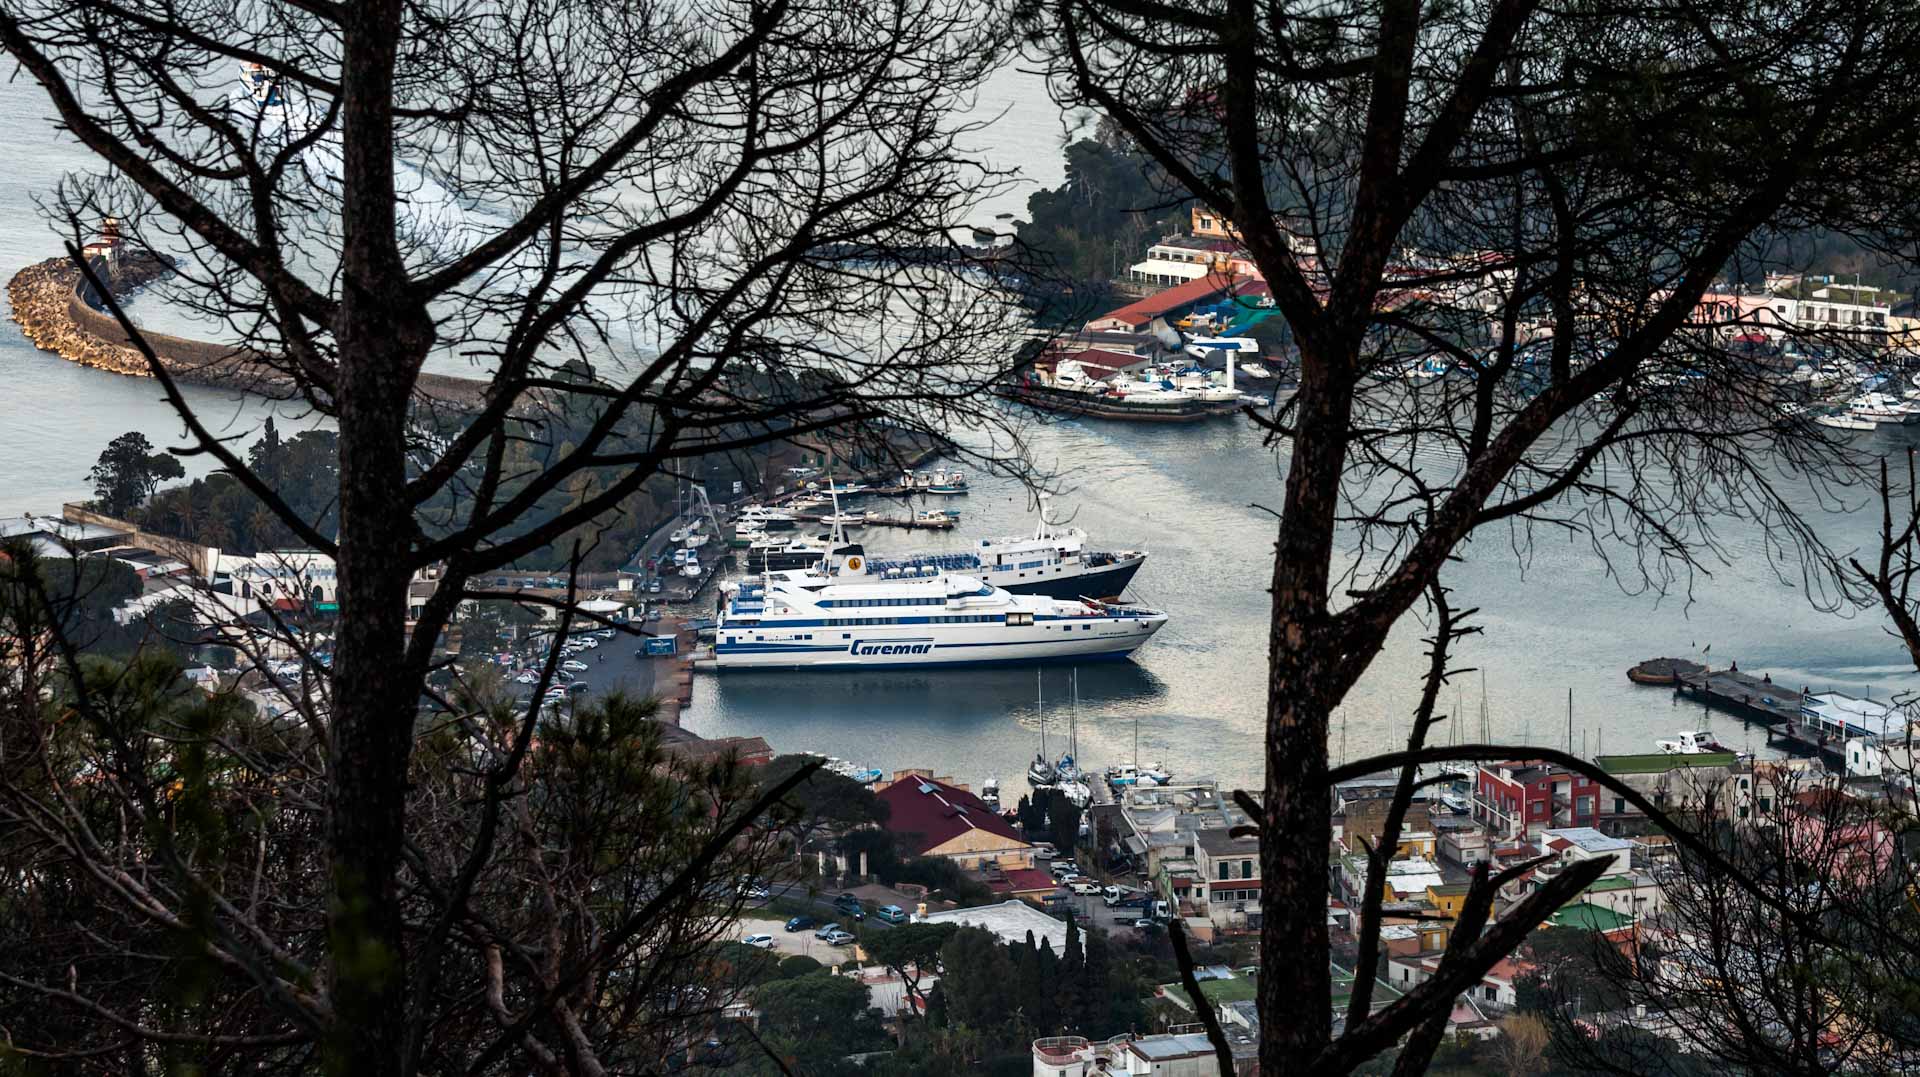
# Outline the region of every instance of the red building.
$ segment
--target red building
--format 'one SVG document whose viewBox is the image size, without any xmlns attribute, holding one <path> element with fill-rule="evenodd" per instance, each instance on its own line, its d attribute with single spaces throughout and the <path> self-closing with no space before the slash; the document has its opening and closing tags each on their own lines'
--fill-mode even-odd
<svg viewBox="0 0 1920 1077">
<path fill-rule="evenodd" d="M 1595 825 L 1599 812 L 1599 785 L 1589 779 L 1537 762 L 1512 761 L 1480 766 L 1476 777 L 1473 810 L 1474 818 L 1505 838 L 1525 838 L 1535 831 L 1559 827 Z"/>
</svg>

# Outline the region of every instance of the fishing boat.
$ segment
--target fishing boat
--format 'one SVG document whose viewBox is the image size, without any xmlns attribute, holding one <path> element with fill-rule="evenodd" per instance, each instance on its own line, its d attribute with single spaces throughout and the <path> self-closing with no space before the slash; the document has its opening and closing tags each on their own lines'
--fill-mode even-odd
<svg viewBox="0 0 1920 1077">
<path fill-rule="evenodd" d="M 683 545 L 689 537 L 690 532 L 685 528 L 680 528 L 670 533 L 669 537 L 669 541 L 676 545 Z"/>
<path fill-rule="evenodd" d="M 997 810 L 1001 807 L 1000 788 L 997 777 L 990 776 L 982 783 L 978 797 L 989 806 Z"/>
<path fill-rule="evenodd" d="M 758 668 L 832 669 L 935 666 L 958 667 L 1031 662 L 1125 659 L 1166 623 L 1166 613 L 1145 607 L 1014 594 L 970 576 L 942 573 L 912 577 L 884 578 L 867 575 L 865 554 L 857 544 L 837 549 L 825 559 L 829 583 L 807 585 L 771 574 L 742 585 L 726 608 L 714 646 L 717 669 Z"/>
<path fill-rule="evenodd" d="M 929 527 L 944 528 L 957 524 L 959 518 L 958 514 L 943 510 L 920 510 L 915 512 L 913 520 L 916 525 Z"/>
<path fill-rule="evenodd" d="M 924 488 L 924 492 L 931 495 L 963 495 L 969 493 L 969 484 L 963 473 L 956 469 L 940 469 L 935 472 L 931 481 Z"/>
<path fill-rule="evenodd" d="M 696 532 L 688 534 L 682 544 L 687 548 L 692 549 L 696 549 L 705 545 L 709 540 L 710 536 L 704 533 Z"/>
<path fill-rule="evenodd" d="M 1240 373 L 1251 378 L 1263 380 L 1274 378 L 1273 373 L 1266 367 L 1256 362 L 1242 362 L 1238 368 Z"/>
<path fill-rule="evenodd" d="M 826 524 L 853 527 L 863 526 L 867 521 L 867 513 L 836 512 L 822 515 L 819 521 Z"/>
</svg>

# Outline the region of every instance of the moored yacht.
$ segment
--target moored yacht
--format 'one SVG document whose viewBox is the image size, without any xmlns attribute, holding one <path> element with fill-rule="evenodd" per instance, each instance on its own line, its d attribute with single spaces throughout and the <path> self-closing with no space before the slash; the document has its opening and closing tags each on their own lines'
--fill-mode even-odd
<svg viewBox="0 0 1920 1077">
<path fill-rule="evenodd" d="M 859 546 L 848 546 L 828 558 L 829 580 L 806 585 L 781 575 L 743 584 L 727 607 L 716 634 L 715 656 L 717 668 L 856 668 L 918 666 L 958 666 L 1049 661 L 1083 661 L 1125 658 L 1157 632 L 1167 619 L 1165 613 L 1141 607 L 1018 595 L 965 575 L 939 574 L 892 578 L 872 577 Z"/>
<path fill-rule="evenodd" d="M 1086 531 L 1077 527 L 1058 528 L 1051 524 L 1043 501 L 1039 521 L 1031 535 L 981 539 L 976 547 L 964 552 L 916 554 L 866 559 L 866 573 L 881 578 L 917 577 L 933 571 L 965 574 L 1016 594 L 1033 594 L 1065 599 L 1108 599 L 1122 595 L 1147 558 L 1145 550 L 1088 551 Z M 796 556 L 773 556 L 766 559 L 767 569 L 813 569 L 826 552 L 824 545 L 815 547 L 811 560 Z M 749 568 L 764 571 L 749 549 Z M 824 584 L 830 577 L 816 572 L 814 585 Z"/>
</svg>

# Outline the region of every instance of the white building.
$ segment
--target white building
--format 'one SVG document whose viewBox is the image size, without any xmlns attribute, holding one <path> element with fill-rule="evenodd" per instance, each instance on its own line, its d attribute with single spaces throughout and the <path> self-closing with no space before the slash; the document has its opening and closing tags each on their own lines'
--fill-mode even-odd
<svg viewBox="0 0 1920 1077">
<path fill-rule="evenodd" d="M 1010 899 L 1000 904 L 922 914 L 914 917 L 914 921 L 935 924 L 949 923 L 983 928 L 1007 943 L 1024 943 L 1030 932 L 1037 945 L 1042 939 L 1049 940 L 1055 954 L 1064 954 L 1067 932 L 1065 923 L 1018 899 Z"/>
</svg>

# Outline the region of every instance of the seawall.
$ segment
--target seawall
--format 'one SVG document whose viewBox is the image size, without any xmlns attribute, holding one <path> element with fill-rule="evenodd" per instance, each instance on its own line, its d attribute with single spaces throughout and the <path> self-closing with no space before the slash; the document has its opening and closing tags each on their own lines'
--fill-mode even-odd
<svg viewBox="0 0 1920 1077">
<path fill-rule="evenodd" d="M 53 258 L 24 268 L 7 283 L 11 318 L 37 347 L 84 366 L 136 377 L 152 376 L 147 363 L 112 316 L 89 305 L 80 295 L 80 271 L 66 258 Z M 141 333 L 174 380 L 280 398 L 294 397 L 299 392 L 294 380 L 247 349 L 147 331 Z M 427 403 L 471 412 L 484 404 L 488 381 L 422 373 L 418 379 L 418 395 Z M 108 281 L 116 296 L 123 297 L 171 271 L 165 263 L 149 259 L 122 266 Z"/>
</svg>

